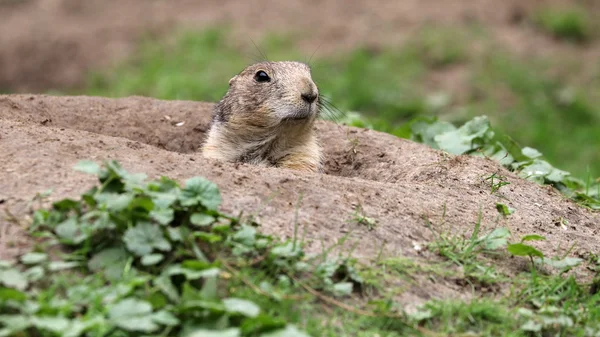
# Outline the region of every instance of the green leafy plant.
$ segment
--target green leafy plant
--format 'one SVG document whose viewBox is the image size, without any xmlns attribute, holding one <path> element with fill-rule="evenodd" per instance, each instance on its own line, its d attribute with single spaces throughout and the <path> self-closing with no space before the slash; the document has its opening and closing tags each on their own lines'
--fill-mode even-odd
<svg viewBox="0 0 600 337">
<path fill-rule="evenodd" d="M 145 175 L 127 173 L 117 162 L 109 161 L 102 167 L 93 162 L 85 161 L 75 166 L 78 170 L 97 175 L 100 183 L 82 195 L 81 200 L 64 199 L 53 204 L 52 208 L 36 211 L 31 229 L 34 235 L 45 238 L 43 250 L 28 253 L 20 257 L 20 265 L 2 264 L 0 296 L 0 335 L 14 335 L 26 331 L 74 336 L 141 334 L 192 336 L 222 335 L 227 336 L 307 336 L 292 325 L 268 314 L 254 301 L 229 295 L 227 290 L 224 266 L 263 256 L 262 262 L 257 264 L 269 270 L 273 276 L 296 272 L 295 265 L 303 256 L 302 250 L 290 250 L 290 243 L 276 243 L 272 238 L 258 234 L 252 225 L 218 212 L 221 196 L 216 185 L 200 176 L 188 179 L 183 187 L 168 178 L 145 182 Z M 69 249 L 54 256 L 41 252 L 58 243 Z"/>
<path fill-rule="evenodd" d="M 531 235 L 526 235 L 521 238 L 521 242 L 517 243 L 510 244 L 506 247 L 508 252 L 515 256 L 526 256 L 530 258 L 533 268 L 534 262 L 533 258 L 536 257 L 543 259 L 544 258 L 544 254 L 533 246 L 523 243 L 529 241 L 541 240 L 545 240 L 545 237 L 538 235 L 533 234 Z"/>
<path fill-rule="evenodd" d="M 459 127 L 447 122 L 441 121 L 435 118 L 417 118 L 406 125 L 403 136 L 455 155 L 466 154 L 477 156 L 484 156 L 495 160 L 521 177 L 542 184 L 548 184 L 553 186 L 573 200 L 593 209 L 600 209 L 600 182 L 585 181 L 572 177 L 570 173 L 556 168 L 544 159 L 538 150 L 528 147 L 519 148 L 509 137 L 497 135 L 486 116 L 479 116 Z M 492 194 L 509 183 L 504 177 L 494 173 L 484 179 L 490 182 Z"/>
<path fill-rule="evenodd" d="M 538 11 L 534 16 L 534 21 L 539 27 L 555 37 L 560 39 L 569 40 L 577 42 L 583 42 L 587 40 L 591 37 L 592 27 L 590 17 L 584 8 L 573 6 L 563 7 L 546 7 Z"/>
<path fill-rule="evenodd" d="M 508 182 L 506 177 L 496 174 L 498 173 L 493 173 L 493 174 L 485 178 L 485 181 L 489 181 L 491 189 L 492 194 L 498 191 L 502 186 L 508 185 L 511 183 L 509 182 Z"/>
</svg>

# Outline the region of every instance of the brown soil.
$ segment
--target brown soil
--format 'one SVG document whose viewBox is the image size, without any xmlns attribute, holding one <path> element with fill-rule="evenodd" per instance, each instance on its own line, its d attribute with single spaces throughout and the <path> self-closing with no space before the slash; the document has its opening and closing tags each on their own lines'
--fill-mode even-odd
<svg viewBox="0 0 600 337">
<path fill-rule="evenodd" d="M 597 67 L 597 61 L 600 57 L 600 43 L 590 44 L 582 47 L 556 41 L 535 29 L 526 19 L 533 8 L 550 3 L 569 2 L 565 0 L 474 0 L 435 1 L 431 0 L 378 0 L 374 1 L 354 0 L 345 1 L 333 0 L 291 0 L 283 2 L 276 0 L 243 1 L 139 0 L 120 0 L 118 4 L 100 0 L 0 0 L 0 89 L 15 92 L 42 92 L 49 89 L 73 88 L 82 85 L 88 71 L 107 66 L 131 54 L 143 34 L 162 34 L 178 27 L 201 28 L 216 24 L 227 24 L 232 27 L 240 43 L 251 47 L 250 38 L 257 40 L 266 32 L 276 31 L 298 33 L 299 46 L 304 54 L 311 55 L 317 48 L 320 55 L 334 51 L 341 51 L 361 45 L 399 45 L 423 24 L 432 23 L 440 25 L 463 25 L 474 22 L 481 23 L 502 46 L 527 56 L 549 56 L 557 59 L 568 58 L 590 67 Z M 595 0 L 579 0 L 597 14 L 600 9 L 600 3 Z M 581 75 L 589 74 L 585 65 Z M 445 88 L 457 87 L 456 83 Z"/>
<path fill-rule="evenodd" d="M 349 247 L 358 243 L 355 255 L 368 259 L 377 255 L 382 248 L 385 255 L 424 258 L 426 253 L 414 248 L 434 239 L 427 226 L 427 218 L 434 230 L 459 234 L 471 232 L 481 210 L 483 219 L 482 230 L 489 231 L 496 226 L 507 226 L 516 238 L 529 232 L 544 235 L 549 239 L 537 245 L 551 257 L 577 244 L 573 254 L 600 251 L 600 214 L 591 212 L 562 197 L 553 189 L 520 179 L 491 160 L 467 156 L 449 156 L 420 144 L 370 130 L 352 128 L 321 121 L 317 127 L 327 157 L 325 174 L 301 173 L 289 170 L 224 163 L 203 159 L 197 151 L 202 141 L 210 117 L 212 104 L 186 101 L 163 101 L 140 97 L 113 99 L 86 97 L 62 97 L 27 95 L 0 95 L 0 259 L 14 258 L 31 244 L 24 231 L 26 217 L 30 214 L 30 202 L 37 192 L 53 189 L 52 200 L 65 197 L 76 197 L 95 183 L 95 178 L 73 171 L 72 167 L 81 159 L 103 160 L 116 158 L 129 172 L 145 172 L 151 177 L 165 175 L 182 181 L 196 175 L 204 176 L 218 184 L 225 199 L 222 210 L 233 214 L 258 212 L 258 219 L 264 231 L 282 237 L 292 237 L 296 208 L 301 231 L 306 228 L 309 252 L 320 252 L 323 244 L 330 246 L 349 232 Z M 401 302 L 408 303 L 439 296 L 468 296 L 470 289 L 448 281 L 435 283 L 424 279 L 414 290 L 405 294 Z M 506 176 L 510 184 L 501 188 L 499 194 L 493 195 L 484 179 L 494 172 Z M 357 206 L 362 207 L 367 216 L 376 220 L 377 224 L 372 230 L 351 220 Z M 516 209 L 516 213 L 505 219 L 499 218 L 495 206 L 498 201 Z M 568 228 L 560 227 L 560 219 L 568 220 Z M 174 122 L 186 122 L 179 128 Z"/>
</svg>

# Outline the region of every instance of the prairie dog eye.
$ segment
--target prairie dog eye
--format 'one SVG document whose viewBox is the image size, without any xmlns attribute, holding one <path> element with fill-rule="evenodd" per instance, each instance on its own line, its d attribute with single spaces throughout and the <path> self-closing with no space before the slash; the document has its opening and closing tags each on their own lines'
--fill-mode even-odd
<svg viewBox="0 0 600 337">
<path fill-rule="evenodd" d="M 261 70 L 259 70 L 255 75 L 254 77 L 257 82 L 261 83 L 265 82 L 269 82 L 271 79 L 265 71 Z"/>
</svg>

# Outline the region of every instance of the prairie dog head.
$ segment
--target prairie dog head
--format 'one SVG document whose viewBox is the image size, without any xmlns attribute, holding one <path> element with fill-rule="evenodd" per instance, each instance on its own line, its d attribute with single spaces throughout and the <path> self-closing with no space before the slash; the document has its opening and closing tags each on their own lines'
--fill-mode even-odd
<svg viewBox="0 0 600 337">
<path fill-rule="evenodd" d="M 314 172 L 322 170 L 321 150 L 313 126 L 319 112 L 319 91 L 311 76 L 310 67 L 304 63 L 285 61 L 283 62 L 260 62 L 247 67 L 229 81 L 229 89 L 222 99 L 215 105 L 213 117 L 208 136 L 202 150 L 204 157 L 219 159 L 231 162 L 242 162 L 265 166 L 274 166 Z"/>
<path fill-rule="evenodd" d="M 318 89 L 312 78 L 309 66 L 303 63 L 286 61 L 284 62 L 262 62 L 251 65 L 229 80 L 229 90 L 217 106 L 214 122 L 227 124 L 231 127 L 241 127 L 270 129 L 288 125 L 312 124 L 319 113 L 319 106 L 318 102 L 319 94 Z"/>
</svg>

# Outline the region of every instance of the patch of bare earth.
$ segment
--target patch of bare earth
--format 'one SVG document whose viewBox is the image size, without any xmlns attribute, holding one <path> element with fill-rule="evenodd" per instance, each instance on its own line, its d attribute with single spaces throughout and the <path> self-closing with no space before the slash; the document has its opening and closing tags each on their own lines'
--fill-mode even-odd
<svg viewBox="0 0 600 337">
<path fill-rule="evenodd" d="M 164 101 L 140 97 L 113 99 L 86 97 L 61 97 L 30 95 L 0 95 L 0 259 L 14 258 L 32 244 L 25 232 L 26 219 L 31 213 L 30 202 L 37 193 L 53 188 L 52 200 L 67 197 L 76 197 L 95 184 L 95 178 L 71 169 L 79 160 L 88 159 L 99 161 L 116 158 L 129 172 L 145 172 L 152 178 L 164 175 L 182 181 L 193 176 L 204 176 L 218 184 L 225 200 L 221 210 L 232 214 L 257 212 L 263 231 L 285 238 L 293 235 L 296 208 L 301 232 L 306 230 L 307 250 L 314 253 L 348 235 L 347 247 L 357 245 L 354 255 L 367 260 L 378 255 L 407 257 L 416 259 L 429 258 L 428 253 L 413 247 L 433 241 L 426 219 L 436 231 L 450 231 L 456 234 L 471 232 L 481 210 L 483 220 L 482 229 L 485 233 L 497 226 L 507 226 L 516 238 L 523 234 L 535 233 L 545 235 L 549 240 L 538 244 L 544 252 L 552 256 L 576 243 L 574 254 L 600 251 L 600 215 L 579 207 L 553 190 L 516 177 L 493 161 L 469 156 L 449 156 L 423 145 L 371 130 L 351 128 L 327 122 L 318 122 L 317 129 L 327 157 L 325 174 L 303 173 L 289 170 L 219 162 L 202 158 L 198 152 L 210 119 L 212 104 L 187 101 Z M 435 297 L 468 297 L 472 289 L 450 280 L 423 280 L 402 295 L 401 302 L 414 304 Z M 484 178 L 494 173 L 506 176 L 510 184 L 501 188 L 499 196 L 492 194 Z M 373 229 L 351 220 L 357 206 L 361 206 L 367 216 L 378 221 Z M 516 209 L 516 213 L 505 219 L 499 218 L 495 205 L 498 201 Z M 499 261 L 515 273 L 518 268 L 509 261 Z M 560 219 L 568 220 L 568 228 L 560 226 Z"/>
<path fill-rule="evenodd" d="M 268 32 L 298 33 L 299 47 L 305 55 L 310 55 L 318 48 L 317 56 L 333 52 L 346 51 L 359 45 L 394 46 L 402 43 L 424 24 L 459 26 L 476 22 L 491 32 L 491 38 L 502 46 L 523 55 L 573 59 L 583 65 L 582 75 L 589 74 L 588 68 L 596 69 L 600 53 L 600 44 L 594 43 L 582 47 L 556 41 L 532 27 L 526 20 L 528 13 L 538 6 L 553 3 L 566 2 L 566 0 L 509 0 L 505 1 L 485 0 L 455 0 L 451 1 L 417 0 L 396 1 L 392 0 L 348 0 L 290 0 L 285 2 L 274 0 L 245 1 L 241 0 L 218 1 L 164 0 L 123 0 L 116 2 L 101 0 L 0 0 L 0 89 L 16 92 L 40 92 L 50 89 L 78 87 L 83 84 L 88 71 L 105 67 L 131 54 L 136 48 L 139 38 L 145 34 L 162 34 L 178 27 L 203 28 L 216 24 L 226 24 L 231 26 L 239 43 L 251 47 L 250 38 L 256 39 Z M 596 0 L 579 1 L 597 13 L 600 8 Z M 443 88 L 447 90 L 456 87 L 455 83 Z"/>
</svg>

